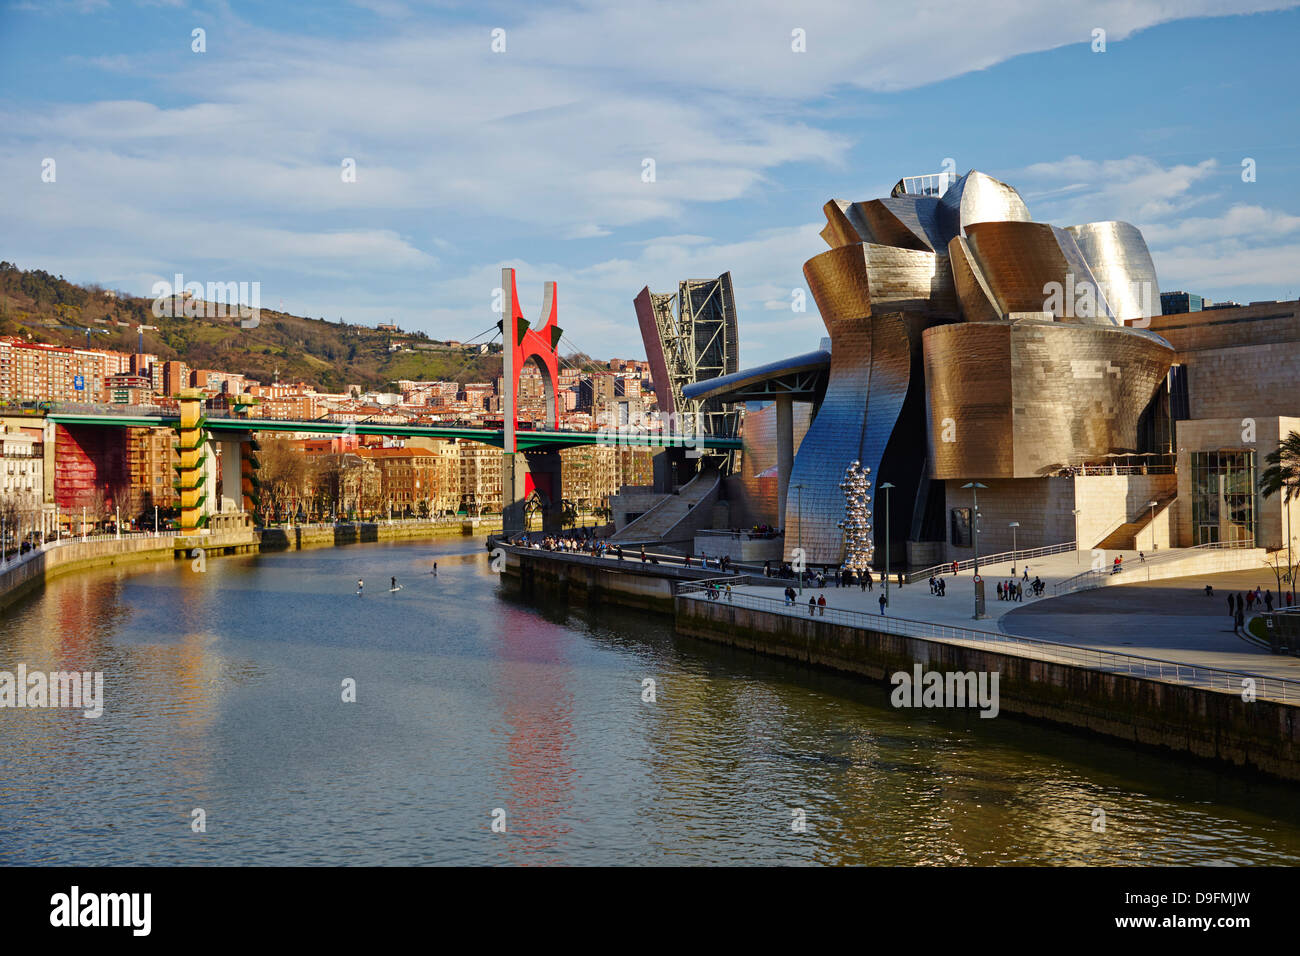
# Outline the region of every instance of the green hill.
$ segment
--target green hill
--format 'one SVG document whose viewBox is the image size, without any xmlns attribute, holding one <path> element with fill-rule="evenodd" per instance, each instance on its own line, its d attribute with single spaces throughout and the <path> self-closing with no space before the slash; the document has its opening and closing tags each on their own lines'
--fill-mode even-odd
<svg viewBox="0 0 1300 956">
<path fill-rule="evenodd" d="M 80 286 L 40 270 L 23 270 L 8 262 L 0 262 L 0 334 L 45 343 L 69 346 L 89 347 L 133 353 L 137 350 L 137 325 L 157 326 L 144 331 L 144 351 L 165 360 L 181 360 L 190 367 L 240 373 L 262 382 L 306 382 L 323 391 L 340 392 L 350 383 L 377 390 L 398 379 L 470 381 L 491 381 L 501 374 L 499 344 L 488 354 L 446 346 L 420 333 L 396 332 L 261 309 L 257 328 L 241 329 L 238 318 L 155 317 L 152 299 L 109 292 L 97 286 Z"/>
</svg>

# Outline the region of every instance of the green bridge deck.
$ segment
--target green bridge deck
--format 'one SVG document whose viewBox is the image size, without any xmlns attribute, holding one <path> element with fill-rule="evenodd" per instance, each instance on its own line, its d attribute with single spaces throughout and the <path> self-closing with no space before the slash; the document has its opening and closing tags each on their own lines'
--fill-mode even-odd
<svg viewBox="0 0 1300 956">
<path fill-rule="evenodd" d="M 405 425 L 219 417 L 205 418 L 203 427 L 210 432 L 235 431 L 271 431 L 324 434 L 347 434 L 468 440 L 504 448 L 504 430 L 456 426 L 428 425 Z M 519 451 L 551 449 L 598 445 L 633 448 L 701 447 L 712 450 L 733 450 L 742 448 L 740 439 L 649 433 L 645 434 L 530 430 L 518 430 L 516 440 Z M 48 420 L 57 424 L 114 427 L 177 427 L 179 416 L 50 412 Z"/>
</svg>

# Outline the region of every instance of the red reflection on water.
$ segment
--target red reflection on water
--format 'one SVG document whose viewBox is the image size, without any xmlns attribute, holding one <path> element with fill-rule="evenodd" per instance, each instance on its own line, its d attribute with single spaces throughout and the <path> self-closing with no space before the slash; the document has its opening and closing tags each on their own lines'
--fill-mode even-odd
<svg viewBox="0 0 1300 956">
<path fill-rule="evenodd" d="M 576 773 L 569 757 L 575 736 L 572 724 L 573 696 L 567 685 L 574 670 L 564 656 L 565 644 L 570 638 L 564 630 L 527 613 L 506 607 L 500 617 L 501 626 L 497 639 L 499 677 L 495 684 L 509 732 L 507 743 L 507 776 L 510 793 L 506 811 L 508 852 L 512 861 L 527 864 L 557 862 L 560 857 L 556 849 L 573 828 L 564 818 L 572 806 L 573 783 Z"/>
</svg>

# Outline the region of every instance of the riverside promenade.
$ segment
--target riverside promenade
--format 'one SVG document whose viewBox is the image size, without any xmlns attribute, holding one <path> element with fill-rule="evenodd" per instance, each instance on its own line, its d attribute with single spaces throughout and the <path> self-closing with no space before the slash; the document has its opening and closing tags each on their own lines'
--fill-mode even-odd
<svg viewBox="0 0 1300 956">
<path fill-rule="evenodd" d="M 986 594 L 984 619 L 974 620 L 974 568 L 942 572 L 947 596 L 933 595 L 926 577 L 898 587 L 896 573 L 892 574 L 885 617 L 919 627 L 926 626 L 1017 637 L 1188 666 L 1300 681 L 1300 658 L 1278 655 L 1234 633 L 1227 620 L 1224 589 L 1234 580 L 1233 590 L 1244 590 L 1243 580 L 1269 587 L 1276 586 L 1257 549 L 1171 549 L 1147 555 L 1145 562 L 1137 551 L 1106 551 L 1103 575 L 1089 575 L 1091 555 L 1070 550 L 1016 561 L 1015 580 L 1022 585 L 1027 562 L 1029 582 L 1038 576 L 1045 584 L 1042 597 L 1033 597 L 1026 585 L 1023 601 L 998 601 L 996 584 L 1012 579 L 1010 560 L 980 563 Z M 818 616 L 835 611 L 849 612 L 844 619 L 891 628 L 891 623 L 866 621 L 880 616 L 879 598 L 886 590 L 879 579 L 869 591 L 854 587 L 806 587 L 790 608 L 780 596 L 786 584 L 798 590 L 797 581 L 760 577 L 751 566 L 746 575 L 724 576 L 715 566 L 704 568 L 698 555 L 683 569 L 680 556 L 658 553 L 659 564 L 642 563 L 637 548 L 625 548 L 623 560 L 584 553 L 537 551 L 532 554 L 563 556 L 566 561 L 583 564 L 590 579 L 603 569 L 634 576 L 639 605 L 652 594 L 665 605 L 669 587 L 654 588 L 653 577 L 680 583 L 709 578 L 731 585 L 733 604 L 752 596 L 754 606 L 780 614 L 809 617 L 808 598 L 825 598 L 827 606 Z M 1116 556 L 1122 557 L 1122 572 L 1113 575 L 1108 570 Z M 1203 596 L 1206 583 L 1216 587 L 1213 599 Z M 1087 589 L 1055 594 L 1081 584 Z M 608 578 L 604 584 L 614 593 L 618 590 Z M 1151 589 L 1135 597 L 1135 588 Z"/>
</svg>

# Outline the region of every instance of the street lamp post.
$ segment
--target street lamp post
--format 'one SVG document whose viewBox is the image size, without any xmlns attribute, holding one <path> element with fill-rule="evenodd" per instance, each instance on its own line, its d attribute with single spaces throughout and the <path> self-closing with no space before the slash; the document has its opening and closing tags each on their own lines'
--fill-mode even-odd
<svg viewBox="0 0 1300 956">
<path fill-rule="evenodd" d="M 1076 564 L 1081 563 L 1078 523 L 1081 511 L 1079 509 L 1074 509 L 1073 512 L 1075 527 L 1075 538 Z"/>
<path fill-rule="evenodd" d="M 889 575 L 890 551 L 889 494 L 889 490 L 895 487 L 890 483 L 886 482 L 879 485 L 878 489 L 885 492 L 885 521 L 886 539 L 884 576 L 885 580 L 885 603 L 888 608 L 889 602 Z"/>
<path fill-rule="evenodd" d="M 973 498 L 973 513 L 972 522 L 974 553 L 974 579 L 975 619 L 981 619 L 983 615 L 983 583 L 979 576 L 979 546 L 978 542 L 979 528 L 978 490 L 987 486 L 979 482 L 968 482 L 962 488 L 972 490 Z"/>
<path fill-rule="evenodd" d="M 1013 566 L 1011 570 L 1012 577 L 1016 574 L 1016 569 L 1018 552 L 1017 543 L 1017 530 L 1020 525 L 1018 521 L 1008 523 L 1013 535 Z"/>
<path fill-rule="evenodd" d="M 1155 534 L 1154 513 L 1155 508 L 1157 505 L 1157 501 L 1153 500 L 1148 503 L 1151 510 L 1151 526 L 1152 548 L 1153 551 L 1157 549 Z"/>
</svg>

